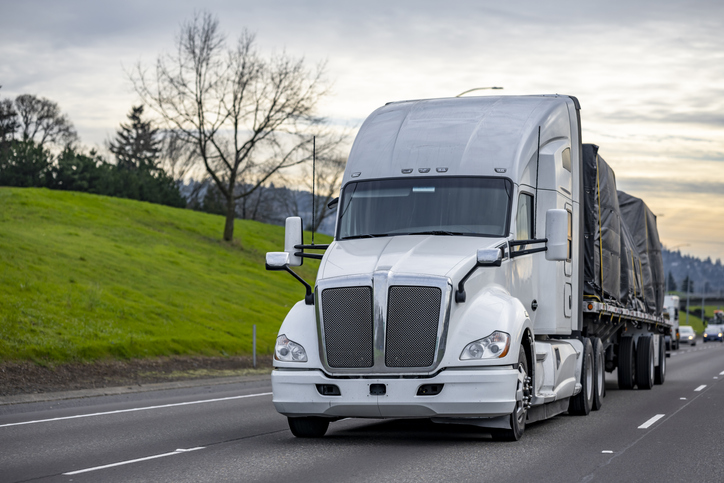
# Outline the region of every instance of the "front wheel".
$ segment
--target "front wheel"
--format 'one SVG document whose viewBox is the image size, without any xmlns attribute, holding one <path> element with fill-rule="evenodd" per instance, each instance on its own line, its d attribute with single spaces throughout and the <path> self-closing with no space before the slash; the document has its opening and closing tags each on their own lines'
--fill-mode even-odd
<svg viewBox="0 0 724 483">
<path fill-rule="evenodd" d="M 580 393 L 570 398 L 568 413 L 575 415 L 588 415 L 593 405 L 595 384 L 594 368 L 595 368 L 593 348 L 590 339 L 586 338 L 583 341 L 583 357 L 581 371 L 581 380 L 580 382 L 582 387 Z"/>
<path fill-rule="evenodd" d="M 295 437 L 306 438 L 318 438 L 324 436 L 329 426 L 329 420 L 325 418 L 313 417 L 289 417 L 288 420 L 289 427 L 292 433 Z"/>
<path fill-rule="evenodd" d="M 531 379 L 528 374 L 528 360 L 522 343 L 519 350 L 518 377 L 516 395 L 516 404 L 513 412 L 510 416 L 510 421 L 511 429 L 497 429 L 492 432 L 493 439 L 499 441 L 518 441 L 524 433 L 528 410 L 532 393 L 532 386 Z"/>
</svg>

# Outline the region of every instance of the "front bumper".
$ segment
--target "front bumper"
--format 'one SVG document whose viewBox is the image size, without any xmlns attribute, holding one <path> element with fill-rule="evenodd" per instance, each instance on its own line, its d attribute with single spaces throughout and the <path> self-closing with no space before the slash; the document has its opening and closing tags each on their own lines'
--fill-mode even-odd
<svg viewBox="0 0 724 483">
<path fill-rule="evenodd" d="M 446 370 L 431 378 L 359 378 L 353 379 L 329 377 L 321 371 L 273 370 L 272 377 L 273 402 L 278 412 L 286 416 L 299 417 L 303 416 L 385 418 L 460 417 L 485 418 L 507 415 L 513 412 L 516 401 L 516 392 L 519 372 L 511 366 L 469 369 L 452 369 Z M 427 384 L 444 384 L 442 391 L 435 396 L 417 396 L 419 386 Z M 333 384 L 339 387 L 341 396 L 322 396 L 317 389 L 316 384 Z M 385 384 L 387 393 L 382 396 L 370 395 L 370 384 Z"/>
</svg>

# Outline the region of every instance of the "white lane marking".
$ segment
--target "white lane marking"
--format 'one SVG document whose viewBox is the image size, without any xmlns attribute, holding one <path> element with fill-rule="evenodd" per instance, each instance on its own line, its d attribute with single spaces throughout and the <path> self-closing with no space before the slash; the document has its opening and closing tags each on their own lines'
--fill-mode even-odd
<svg viewBox="0 0 724 483">
<path fill-rule="evenodd" d="M 255 397 L 271 395 L 271 391 L 266 393 L 262 393 L 204 400 L 169 404 L 163 405 L 135 408 L 104 412 L 93 413 L 62 417 L 39 420 L 26 421 L 22 422 L 5 424 L 0 425 L 0 428 L 14 426 L 39 423 L 90 417 L 115 414 L 165 408 L 182 406 L 216 402 L 232 400 Z"/>
<path fill-rule="evenodd" d="M 653 425 L 656 422 L 665 416 L 665 414 L 658 414 L 653 417 L 637 428 L 640 429 L 646 429 Z"/>
<path fill-rule="evenodd" d="M 680 400 L 687 400 L 687 398 L 683 397 L 681 397 Z"/>
<path fill-rule="evenodd" d="M 703 390 L 707 385 L 702 385 L 698 387 L 693 391 L 695 392 L 699 392 Z"/>
<path fill-rule="evenodd" d="M 724 371 L 723 371 L 718 374 L 720 375 L 724 375 Z"/>
<path fill-rule="evenodd" d="M 713 379 L 718 379 L 718 376 L 714 376 Z"/>
<path fill-rule="evenodd" d="M 197 448 L 183 449 L 178 449 L 172 452 L 140 458 L 95 467 L 64 473 L 62 475 L 74 475 L 94 471 L 118 466 L 125 465 L 148 460 L 170 456 L 192 451 L 204 449 L 204 447 L 195 447 Z"/>
<path fill-rule="evenodd" d="M 614 452 L 610 450 L 604 450 L 603 449 L 602 454 L 611 454 Z"/>
</svg>

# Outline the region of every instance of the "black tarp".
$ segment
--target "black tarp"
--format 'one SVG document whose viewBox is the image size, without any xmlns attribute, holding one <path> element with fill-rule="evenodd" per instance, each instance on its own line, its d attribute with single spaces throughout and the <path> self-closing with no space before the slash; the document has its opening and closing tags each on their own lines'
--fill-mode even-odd
<svg viewBox="0 0 724 483">
<path fill-rule="evenodd" d="M 642 286 L 643 270 L 635 243 L 625 222 L 621 222 L 621 290 L 619 300 L 620 303 L 627 308 L 639 311 L 646 311 L 644 291 Z M 646 270 L 650 272 L 647 265 Z"/>
<path fill-rule="evenodd" d="M 642 280 L 645 303 L 648 312 L 657 315 L 662 315 L 665 289 L 665 279 L 661 246 L 656 223 L 656 217 L 642 200 L 619 190 L 618 197 L 621 216 L 630 233 L 638 253 L 641 265 Z"/>
<path fill-rule="evenodd" d="M 584 218 L 584 294 L 605 299 L 619 299 L 621 292 L 621 220 L 614 172 L 598 154 L 598 146 L 591 144 L 583 144 L 583 178 L 584 198 L 583 202 Z"/>
</svg>

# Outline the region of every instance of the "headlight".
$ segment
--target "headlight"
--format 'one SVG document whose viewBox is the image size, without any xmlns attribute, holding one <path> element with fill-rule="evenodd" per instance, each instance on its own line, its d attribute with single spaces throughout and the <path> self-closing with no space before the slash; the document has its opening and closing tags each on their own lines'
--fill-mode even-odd
<svg viewBox="0 0 724 483">
<path fill-rule="evenodd" d="M 706 337 L 709 335 L 705 333 L 704 332 L 703 336 Z"/>
<path fill-rule="evenodd" d="M 307 357 L 305 349 L 301 345 L 289 340 L 284 334 L 278 336 L 275 348 L 275 359 L 280 361 L 291 362 L 307 362 Z"/>
<path fill-rule="evenodd" d="M 692 336 L 687 337 L 689 338 L 689 340 L 693 339 L 695 337 Z"/>
<path fill-rule="evenodd" d="M 460 360 L 486 359 L 495 358 L 501 358 L 506 356 L 510 347 L 510 336 L 506 333 L 497 331 L 484 338 L 472 342 L 465 347 L 460 356 Z"/>
</svg>

